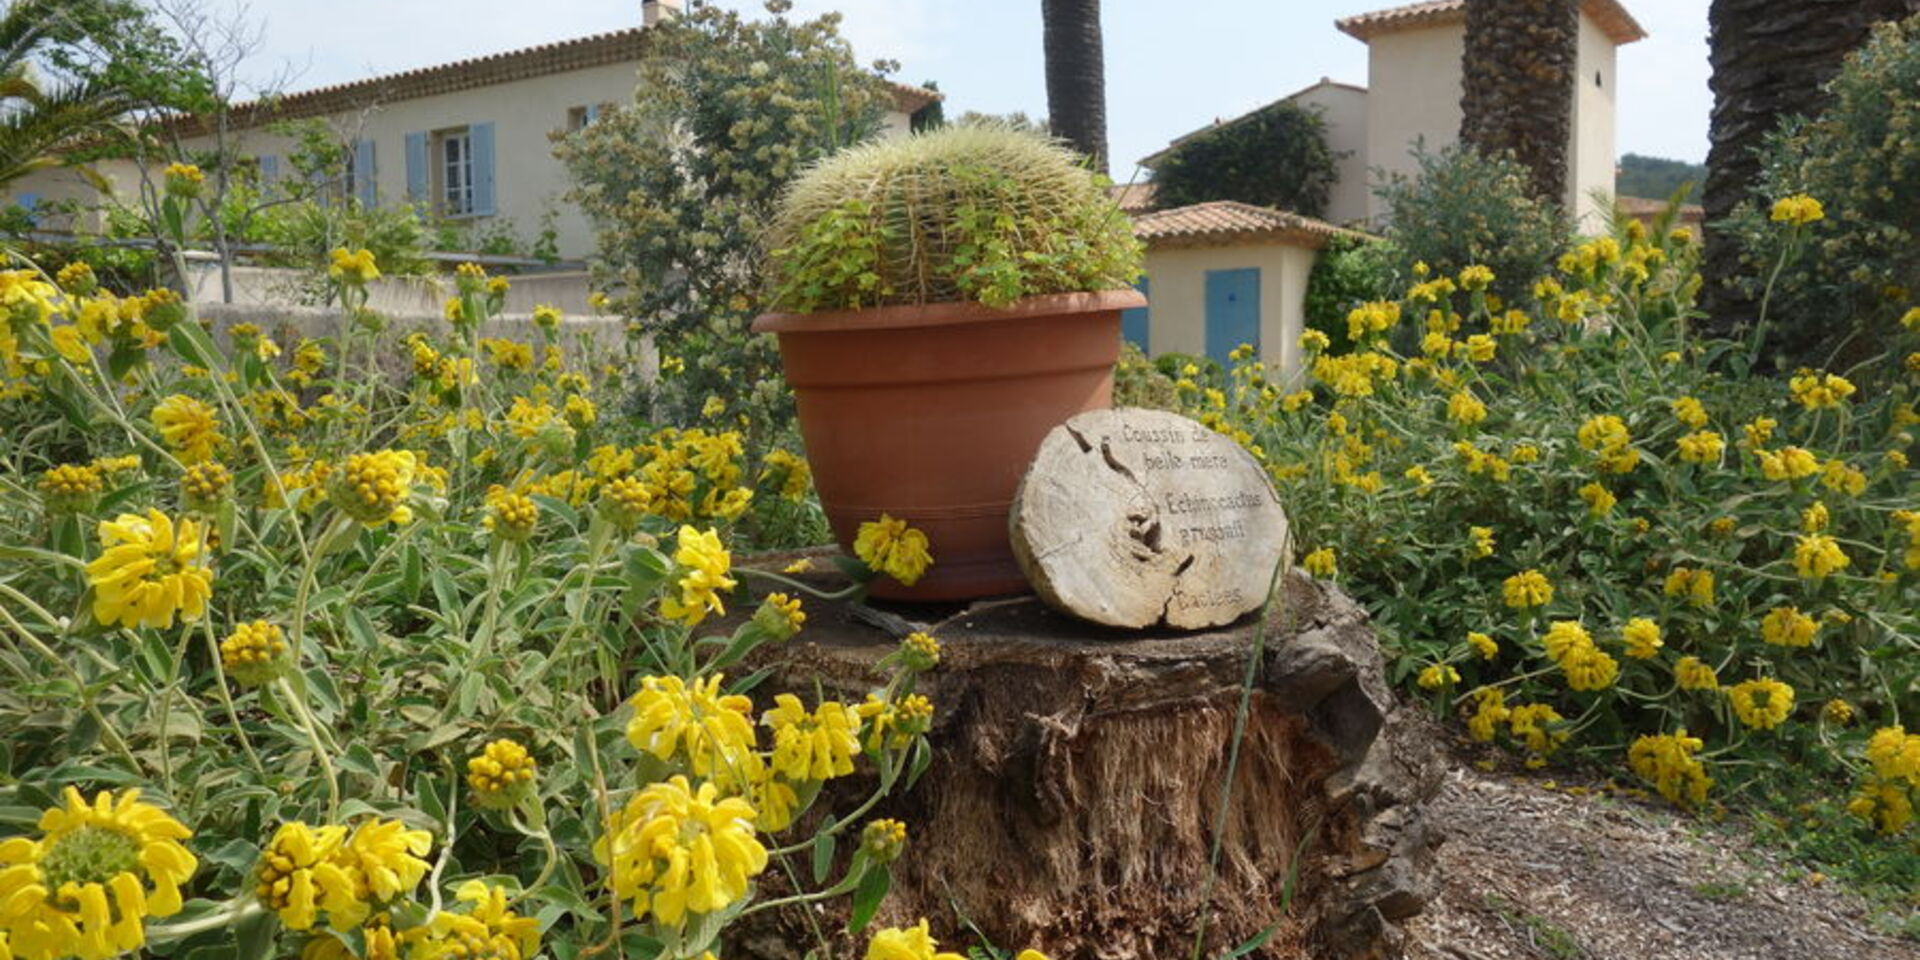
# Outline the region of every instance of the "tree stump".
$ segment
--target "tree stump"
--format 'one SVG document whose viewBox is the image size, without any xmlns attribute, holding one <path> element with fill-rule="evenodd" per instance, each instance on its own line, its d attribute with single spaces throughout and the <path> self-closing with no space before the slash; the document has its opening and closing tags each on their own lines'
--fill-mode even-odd
<svg viewBox="0 0 1920 960">
<path fill-rule="evenodd" d="M 1207 956 L 1215 957 L 1275 926 L 1258 957 L 1372 957 L 1393 955 L 1397 921 L 1418 912 L 1427 898 L 1431 838 L 1421 813 L 1438 784 L 1438 758 L 1396 708 L 1366 614 L 1334 587 L 1294 571 L 1270 619 L 1223 831 L 1214 834 L 1235 719 L 1256 630 L 1252 620 L 1205 632 L 1117 631 L 1074 620 L 1028 598 L 981 603 L 965 610 L 903 610 L 907 620 L 931 629 L 943 646 L 942 662 L 919 686 L 934 702 L 933 765 L 913 789 L 890 798 L 871 814 L 905 820 L 911 837 L 877 924 L 910 924 L 925 915 L 946 949 L 979 942 L 969 924 L 1002 950 L 1041 949 L 1057 960 L 1159 960 L 1190 955 L 1205 914 Z M 771 671 L 755 698 L 783 690 L 857 700 L 880 683 L 876 662 L 898 646 L 895 637 L 854 619 L 853 609 L 814 604 L 801 637 L 752 663 Z M 794 958 L 814 945 L 813 920 L 829 929 L 845 918 L 789 915 L 756 916 L 726 957 Z M 836 781 L 826 802 L 844 811 L 860 801 L 872 784 Z M 1208 912 L 1204 908 L 1208 864 L 1217 838 L 1220 858 Z M 1284 913 L 1280 899 L 1298 851 L 1297 897 Z M 861 940 L 838 942 L 833 955 L 859 956 Z"/>
</svg>

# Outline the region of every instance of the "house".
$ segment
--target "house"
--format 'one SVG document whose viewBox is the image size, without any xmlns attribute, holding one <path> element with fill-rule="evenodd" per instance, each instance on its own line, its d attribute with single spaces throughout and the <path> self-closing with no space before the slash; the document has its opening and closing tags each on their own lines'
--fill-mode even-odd
<svg viewBox="0 0 1920 960">
<path fill-rule="evenodd" d="M 1147 246 L 1145 290 L 1151 305 L 1124 317 L 1126 337 L 1154 355 L 1170 352 L 1201 354 L 1220 361 L 1239 343 L 1252 343 L 1263 361 L 1290 376 L 1299 369 L 1298 337 L 1304 328 L 1306 282 L 1320 249 L 1340 234 L 1365 235 L 1333 225 L 1380 225 L 1391 215 L 1372 189 L 1381 175 L 1411 175 L 1417 167 L 1411 153 L 1419 143 L 1432 152 L 1456 143 L 1460 129 L 1466 0 L 1436 0 L 1343 18 L 1334 27 L 1368 45 L 1368 85 L 1364 87 L 1324 78 L 1281 99 L 1321 113 L 1337 166 L 1324 220 L 1235 202 L 1216 202 L 1155 211 L 1150 181 L 1114 189 L 1115 202 L 1134 217 L 1136 234 Z M 1593 228 L 1605 224 L 1613 194 L 1616 49 L 1647 36 L 1618 0 L 1582 0 L 1566 204 Z M 1140 162 L 1148 169 L 1180 143 L 1257 117 L 1268 106 L 1187 134 Z"/>
<path fill-rule="evenodd" d="M 1123 336 L 1149 354 L 1182 353 L 1209 357 L 1227 366 L 1230 353 L 1242 344 L 1250 345 L 1262 361 L 1288 378 L 1301 368 L 1299 338 L 1304 329 L 1304 292 L 1318 250 L 1336 236 L 1355 233 L 1316 219 L 1233 201 L 1216 201 L 1134 216 L 1134 233 L 1146 246 L 1145 278 L 1139 284 L 1150 306 L 1122 312 Z"/>
<path fill-rule="evenodd" d="M 270 102 L 240 105 L 232 113 L 238 152 L 255 166 L 265 184 L 296 175 L 288 158 L 297 144 L 265 127 L 274 121 L 316 118 L 326 121 L 350 147 L 343 190 L 367 204 L 415 203 L 437 218 L 467 227 L 468 236 L 496 231 L 510 232 L 525 244 L 550 222 L 561 258 L 581 259 L 593 251 L 593 233 L 582 211 L 562 199 L 570 184 L 563 164 L 553 156 L 551 134 L 582 129 L 611 105 L 630 102 L 648 26 L 680 7 L 682 0 L 646 0 L 642 26 L 285 95 Z M 97 192 L 77 170 L 49 170 L 14 183 L 12 200 L 28 206 L 60 198 L 96 204 Z M 938 100 L 939 94 L 920 88 L 891 83 L 893 102 L 885 119 L 888 134 L 906 133 L 912 113 Z M 94 166 L 123 198 L 138 190 L 138 173 L 131 163 L 110 161 Z M 212 149 L 213 138 L 202 134 L 181 141 L 187 152 Z"/>
</svg>

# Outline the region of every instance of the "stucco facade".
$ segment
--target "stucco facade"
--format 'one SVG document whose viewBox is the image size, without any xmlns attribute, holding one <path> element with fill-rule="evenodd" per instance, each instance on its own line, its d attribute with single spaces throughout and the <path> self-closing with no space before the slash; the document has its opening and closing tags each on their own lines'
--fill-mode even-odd
<svg viewBox="0 0 1920 960">
<path fill-rule="evenodd" d="M 1595 230 L 1603 228 L 1614 191 L 1617 168 L 1616 129 L 1617 46 L 1591 16 L 1581 16 L 1572 121 L 1573 139 L 1569 154 L 1569 195 L 1566 200 L 1567 209 L 1581 212 L 1581 226 Z M 1604 191 L 1608 199 L 1597 203 L 1592 196 L 1596 190 Z"/>
<path fill-rule="evenodd" d="M 1337 179 L 1331 188 L 1322 219 L 1337 224 L 1358 223 L 1369 214 L 1368 142 L 1368 94 L 1365 88 L 1324 79 L 1286 98 L 1300 106 L 1319 111 L 1325 121 L 1328 147 L 1336 156 Z"/>
<path fill-rule="evenodd" d="M 1457 142 L 1462 119 L 1464 23 L 1454 23 L 1382 35 L 1369 40 L 1368 107 L 1366 122 L 1366 161 L 1371 180 L 1384 182 L 1395 176 L 1412 176 L 1418 167 L 1412 152 L 1418 145 L 1432 153 Z M 1381 221 L 1388 213 L 1384 200 L 1369 190 L 1367 207 L 1369 220 Z"/>
<path fill-rule="evenodd" d="M 1288 380 L 1299 372 L 1301 355 L 1298 340 L 1304 329 L 1304 292 L 1317 252 L 1307 247 L 1276 243 L 1194 247 L 1148 248 L 1145 264 L 1149 284 L 1149 354 L 1184 353 L 1199 356 L 1207 355 L 1207 274 L 1211 272 L 1251 269 L 1259 271 L 1259 358 L 1272 369 L 1279 369 Z"/>
<path fill-rule="evenodd" d="M 338 188 L 369 204 L 416 204 L 432 218 L 467 227 L 470 234 L 508 232 L 527 248 L 550 223 L 562 259 L 581 259 L 593 252 L 594 236 L 583 211 L 563 199 L 570 185 L 565 167 L 553 154 L 553 138 L 591 122 L 608 106 L 632 101 L 644 27 L 288 95 L 273 112 L 237 109 L 240 127 L 229 134 L 230 149 L 256 166 L 265 185 L 296 175 L 289 159 L 296 143 L 265 128 L 271 119 L 318 119 L 326 123 L 351 156 L 351 172 Z M 71 200 L 89 208 L 103 201 L 86 179 L 72 169 L 39 171 L 10 185 L 8 200 L 35 205 Z M 938 96 L 918 88 L 892 84 L 893 102 L 884 119 L 883 136 L 909 132 L 911 112 Z M 131 163 L 113 161 L 95 165 L 123 203 L 138 195 L 138 170 Z M 98 226 L 97 214 L 42 223 L 49 228 L 87 230 Z M 188 152 L 213 150 L 211 136 L 188 136 L 181 143 Z"/>
</svg>

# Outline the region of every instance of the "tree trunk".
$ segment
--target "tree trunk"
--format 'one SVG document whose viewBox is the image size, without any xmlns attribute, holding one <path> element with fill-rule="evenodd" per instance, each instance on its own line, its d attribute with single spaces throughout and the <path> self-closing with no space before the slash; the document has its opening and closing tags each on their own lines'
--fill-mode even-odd
<svg viewBox="0 0 1920 960">
<path fill-rule="evenodd" d="M 1099 0 L 1042 0 L 1043 32 L 1050 131 L 1091 159 L 1095 168 L 1104 175 L 1108 170 L 1103 55 Z"/>
<path fill-rule="evenodd" d="M 1713 0 L 1710 8 L 1711 86 L 1715 99 L 1711 117 L 1711 140 L 1703 202 L 1707 222 L 1703 295 L 1708 330 L 1723 333 L 1753 319 L 1757 307 L 1731 285 L 1742 269 L 1738 239 L 1713 228 L 1715 223 L 1731 214 L 1758 180 L 1761 167 L 1756 151 L 1788 115 L 1814 115 L 1825 105 L 1824 84 L 1834 76 L 1846 55 L 1865 41 L 1872 24 L 1920 12 L 1920 0 Z"/>
<path fill-rule="evenodd" d="M 1529 170 L 1531 193 L 1558 208 L 1566 207 L 1579 22 L 1578 0 L 1474 0 L 1466 5 L 1461 141 L 1484 154 L 1509 153 Z"/>
<path fill-rule="evenodd" d="M 943 645 L 941 663 L 918 682 L 935 706 L 931 765 L 912 789 L 895 794 L 870 814 L 904 820 L 911 835 L 876 923 L 906 926 L 926 916 L 944 948 L 960 952 L 985 938 L 1009 956 L 1031 946 L 1058 960 L 1159 960 L 1190 955 L 1198 936 L 1214 958 L 1273 928 L 1254 958 L 1366 958 L 1396 955 L 1397 922 L 1419 912 L 1428 897 L 1435 835 L 1422 814 L 1443 772 L 1417 708 L 1399 708 L 1385 683 L 1380 649 L 1364 612 L 1334 587 L 1294 571 L 1267 629 L 1237 758 L 1231 751 L 1257 620 L 1200 632 L 1118 631 L 1072 620 L 1028 598 L 981 603 L 933 624 L 894 623 L 890 629 L 929 628 Z M 875 686 L 876 661 L 898 647 L 891 635 L 855 621 L 850 607 L 814 604 L 801 637 L 744 665 L 769 671 L 758 696 L 780 691 L 858 699 Z M 809 929 L 833 930 L 845 917 L 784 910 L 742 929 L 725 954 L 750 960 L 796 960 L 815 942 Z M 832 785 L 821 806 L 844 813 L 873 787 L 849 777 Z M 831 956 L 859 956 L 865 941 L 837 936 Z M 768 877 L 762 897 L 780 896 L 780 879 Z"/>
</svg>

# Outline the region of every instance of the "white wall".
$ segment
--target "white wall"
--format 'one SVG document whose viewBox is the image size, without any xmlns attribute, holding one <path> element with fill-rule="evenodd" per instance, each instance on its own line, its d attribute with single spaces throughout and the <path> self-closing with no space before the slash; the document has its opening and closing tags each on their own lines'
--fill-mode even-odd
<svg viewBox="0 0 1920 960">
<path fill-rule="evenodd" d="M 594 238 L 585 214 L 563 200 L 570 183 L 564 165 L 554 157 L 550 133 L 566 129 L 569 108 L 594 104 L 631 102 L 638 64 L 627 62 L 540 76 L 463 91 L 386 103 L 370 103 L 360 110 L 323 118 L 344 138 L 368 139 L 374 143 L 377 192 L 382 205 L 408 201 L 405 141 L 407 134 L 485 123 L 494 123 L 495 216 L 462 218 L 477 227 L 500 218 L 512 219 L 513 234 L 529 247 L 539 234 L 543 213 L 553 209 L 560 257 L 582 259 L 593 253 Z M 75 196 L 93 203 L 96 192 L 72 171 L 51 170 L 36 173 L 9 186 L 8 199 L 33 192 L 44 198 Z M 282 177 L 293 175 L 287 156 L 295 146 L 288 138 L 257 129 L 230 134 L 236 150 L 249 156 L 276 155 Z M 904 135 L 910 124 L 907 114 L 890 110 L 885 119 L 885 135 Z M 137 182 L 129 168 L 116 184 L 116 192 L 129 199 Z M 210 149 L 210 137 L 186 141 L 187 149 Z"/>
<path fill-rule="evenodd" d="M 1570 170 L 1567 209 L 1578 212 L 1581 228 L 1592 233 L 1604 228 L 1611 201 L 1596 204 L 1591 195 L 1595 189 L 1603 189 L 1609 198 L 1614 194 L 1616 173 L 1616 127 L 1617 47 L 1589 16 L 1581 15 L 1573 119 L 1573 140 L 1569 153 Z"/>
<path fill-rule="evenodd" d="M 1377 36 L 1370 41 L 1368 94 L 1367 151 L 1369 165 L 1380 170 L 1410 176 L 1417 168 L 1410 152 L 1421 138 L 1430 153 L 1457 142 L 1462 118 L 1462 62 L 1465 26 L 1458 22 L 1421 29 L 1400 31 Z M 1368 217 L 1380 217 L 1386 212 L 1383 200 L 1369 192 L 1367 203 Z"/>
<path fill-rule="evenodd" d="M 1323 219 L 1342 225 L 1361 221 L 1368 216 L 1369 185 L 1368 176 L 1368 92 L 1354 87 L 1324 81 L 1289 98 L 1303 107 L 1320 109 L 1325 120 L 1328 146 L 1338 157 L 1336 163 L 1337 179 L 1330 191 L 1328 206 L 1322 215 Z"/>
<path fill-rule="evenodd" d="M 1172 352 L 1206 355 L 1205 305 L 1207 271 L 1252 268 L 1260 269 L 1260 349 L 1262 361 L 1291 379 L 1300 367 L 1299 335 L 1304 331 L 1304 294 L 1316 252 L 1308 248 L 1277 244 L 1193 248 L 1148 248 L 1145 271 L 1149 281 L 1149 348 L 1153 356 Z"/>
</svg>

